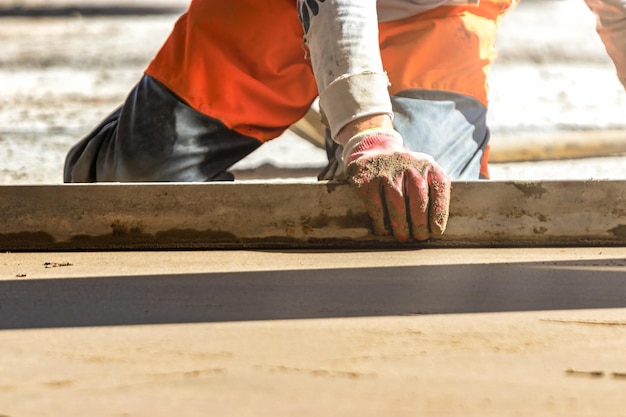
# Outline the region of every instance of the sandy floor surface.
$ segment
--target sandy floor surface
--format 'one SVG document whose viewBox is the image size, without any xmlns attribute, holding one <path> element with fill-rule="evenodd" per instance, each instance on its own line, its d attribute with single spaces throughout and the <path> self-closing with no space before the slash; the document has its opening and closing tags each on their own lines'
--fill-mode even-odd
<svg viewBox="0 0 626 417">
<path fill-rule="evenodd" d="M 101 416 L 290 416 L 295 415 L 422 416 L 620 416 L 626 407 L 626 360 L 623 353 L 626 342 L 625 256 L 622 248 L 447 250 L 318 253 L 278 252 L 157 252 L 0 254 L 0 416 L 80 415 Z"/>
<path fill-rule="evenodd" d="M 123 1 L 1 0 L 0 5 L 0 41 L 2 51 L 0 61 L 0 184 L 61 183 L 64 156 L 67 150 L 112 110 L 121 103 L 169 32 L 179 13 L 126 16 L 112 13 L 105 6 L 179 7 L 183 10 L 187 2 L 180 0 L 149 2 L 143 0 Z M 525 2 L 502 21 L 498 44 L 500 58 L 492 70 L 490 96 L 490 123 L 492 128 L 494 153 L 500 143 L 521 143 L 539 133 L 553 133 L 546 142 L 566 137 L 571 131 L 590 131 L 589 141 L 593 141 L 594 132 L 609 129 L 626 131 L 626 95 L 594 29 L 594 17 L 581 0 Z M 292 135 L 288 134 L 265 146 L 237 165 L 241 178 L 281 176 L 314 176 L 325 163 L 325 152 Z M 623 157 L 523 164 L 493 164 L 492 171 L 493 179 L 549 179 L 626 178 L 626 170 Z M 77 13 L 49 18 L 7 15 L 19 5 L 25 10 L 59 9 L 73 4 Z"/>
</svg>

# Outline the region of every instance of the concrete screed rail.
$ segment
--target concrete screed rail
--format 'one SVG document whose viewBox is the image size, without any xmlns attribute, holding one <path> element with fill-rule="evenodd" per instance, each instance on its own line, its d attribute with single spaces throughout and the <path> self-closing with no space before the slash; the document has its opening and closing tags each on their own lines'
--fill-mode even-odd
<svg viewBox="0 0 626 417">
<path fill-rule="evenodd" d="M 362 204 L 348 184 L 327 182 L 250 182 L 227 183 L 113 183 L 56 185 L 2 186 L 0 193 L 0 251 L 138 249 L 316 248 L 347 248 L 398 247 L 391 237 L 379 237 L 371 233 L 369 220 Z M 402 247 L 583 246 L 596 245 L 626 246 L 626 181 L 482 182 L 454 182 L 449 223 L 445 236 L 425 242 L 410 242 Z"/>
</svg>

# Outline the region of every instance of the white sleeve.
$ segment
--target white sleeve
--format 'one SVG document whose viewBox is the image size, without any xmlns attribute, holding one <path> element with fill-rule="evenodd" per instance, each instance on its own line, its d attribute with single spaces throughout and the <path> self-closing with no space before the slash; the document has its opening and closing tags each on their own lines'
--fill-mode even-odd
<svg viewBox="0 0 626 417">
<path fill-rule="evenodd" d="M 388 88 L 388 78 L 383 69 L 379 45 L 376 0 L 299 0 L 298 5 L 305 32 L 305 41 L 310 52 L 311 63 L 318 87 L 320 99 L 320 108 L 325 122 L 330 129 L 332 137 L 335 138 L 340 129 L 350 122 L 360 117 L 379 114 L 387 114 L 393 117 Z"/>
</svg>

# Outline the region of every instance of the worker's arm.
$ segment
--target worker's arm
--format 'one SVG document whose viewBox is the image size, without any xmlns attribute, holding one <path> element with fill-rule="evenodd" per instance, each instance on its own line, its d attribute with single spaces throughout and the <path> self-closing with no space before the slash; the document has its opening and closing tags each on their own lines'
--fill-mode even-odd
<svg viewBox="0 0 626 417">
<path fill-rule="evenodd" d="M 604 43 L 608 53 L 615 65 L 619 79 L 626 89 L 626 0 L 585 0 L 588 6 L 597 15 L 597 30 L 601 38 Z"/>
<path fill-rule="evenodd" d="M 322 116 L 334 140 L 344 148 L 340 162 L 345 170 L 348 182 L 356 187 L 373 222 L 375 234 L 387 234 L 390 228 L 397 241 L 405 241 L 412 237 L 423 240 L 443 233 L 447 224 L 450 195 L 450 179 L 429 155 L 409 151 L 403 144 L 402 137 L 393 128 L 393 114 L 388 89 L 388 79 L 383 69 L 378 40 L 378 20 L 375 0 L 298 0 L 298 6 L 313 69 L 318 86 Z"/>
</svg>

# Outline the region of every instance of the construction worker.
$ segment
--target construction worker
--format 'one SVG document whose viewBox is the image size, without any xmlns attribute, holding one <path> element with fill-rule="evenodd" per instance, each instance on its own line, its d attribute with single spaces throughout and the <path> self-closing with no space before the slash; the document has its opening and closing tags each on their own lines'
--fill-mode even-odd
<svg viewBox="0 0 626 417">
<path fill-rule="evenodd" d="M 487 162 L 489 131 L 486 124 L 488 67 L 495 58 L 494 43 L 499 20 L 518 0 L 298 0 L 252 1 L 194 0 L 125 102 L 67 154 L 64 177 L 66 182 L 117 181 L 213 181 L 234 179 L 227 169 L 270 139 L 276 138 L 305 114 L 318 95 L 323 122 L 327 127 L 328 166 L 319 178 L 346 180 L 356 187 L 372 220 L 375 234 L 392 234 L 398 241 L 423 240 L 443 234 L 448 218 L 451 180 L 488 178 Z M 602 17 L 612 8 L 626 9 L 623 0 L 587 0 L 591 8 Z"/>
</svg>

